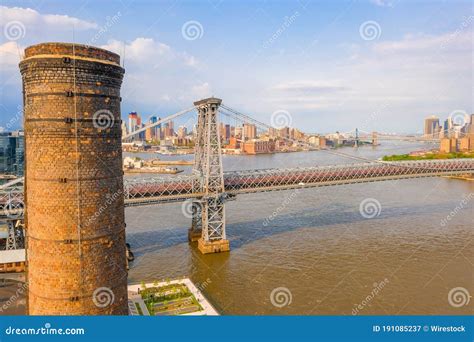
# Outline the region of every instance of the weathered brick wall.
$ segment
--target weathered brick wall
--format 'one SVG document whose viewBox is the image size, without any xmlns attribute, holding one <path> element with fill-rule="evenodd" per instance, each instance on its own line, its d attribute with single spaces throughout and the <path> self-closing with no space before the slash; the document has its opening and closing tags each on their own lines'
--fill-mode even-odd
<svg viewBox="0 0 474 342">
<path fill-rule="evenodd" d="M 31 315 L 84 315 L 127 314 L 127 276 L 125 254 L 125 235 L 120 115 L 120 88 L 124 71 L 120 66 L 118 55 L 101 49 L 77 45 L 73 49 L 71 44 L 47 43 L 30 47 L 25 50 L 25 59 L 19 64 L 23 80 L 25 105 L 27 264 L 29 288 L 28 310 Z"/>
<path fill-rule="evenodd" d="M 88 46 L 69 43 L 45 43 L 41 44 L 35 45 L 29 47 L 25 49 L 25 58 L 44 54 L 51 55 L 51 54 L 58 55 L 74 55 L 78 57 L 96 58 L 97 59 L 108 61 L 118 64 L 120 63 L 120 57 L 116 54 L 106 50 L 94 47 Z"/>
</svg>

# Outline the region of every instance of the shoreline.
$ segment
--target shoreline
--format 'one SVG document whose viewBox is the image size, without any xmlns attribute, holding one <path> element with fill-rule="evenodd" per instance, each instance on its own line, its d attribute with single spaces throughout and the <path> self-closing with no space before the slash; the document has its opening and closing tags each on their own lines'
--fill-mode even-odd
<svg viewBox="0 0 474 342">
<path fill-rule="evenodd" d="M 452 179 L 462 180 L 467 181 L 474 181 L 474 175 L 461 175 L 457 176 L 443 176 L 443 178 Z"/>
<path fill-rule="evenodd" d="M 169 171 L 156 169 L 124 169 L 124 174 L 176 174 L 184 172 L 184 170 Z"/>
</svg>

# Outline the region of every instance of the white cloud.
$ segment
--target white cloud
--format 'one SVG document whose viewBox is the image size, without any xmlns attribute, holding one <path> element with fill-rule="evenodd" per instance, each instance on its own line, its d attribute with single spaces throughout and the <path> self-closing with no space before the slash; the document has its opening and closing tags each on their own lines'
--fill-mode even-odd
<svg viewBox="0 0 474 342">
<path fill-rule="evenodd" d="M 167 67 L 171 64 L 192 67 L 196 67 L 198 63 L 195 57 L 184 53 L 177 52 L 168 45 L 160 42 L 158 42 L 151 38 L 138 37 L 130 43 L 126 44 L 118 40 L 110 40 L 105 44 L 100 47 L 117 53 L 125 57 L 126 64 L 132 63 L 135 68 L 158 69 L 162 67 Z"/>
<path fill-rule="evenodd" d="M 389 54 L 400 53 L 409 54 L 422 53 L 422 54 L 445 51 L 451 53 L 456 53 L 460 51 L 469 52 L 472 50 L 472 36 L 468 30 L 464 31 L 454 32 L 436 36 L 432 35 L 419 34 L 415 35 L 406 35 L 402 40 L 394 41 L 388 41 L 376 43 L 374 47 L 375 52 L 383 54 Z"/>
<path fill-rule="evenodd" d="M 378 6 L 385 7 L 391 7 L 393 6 L 393 2 L 388 0 L 371 0 L 371 4 L 372 3 Z"/>
<path fill-rule="evenodd" d="M 339 92 L 344 91 L 349 89 L 343 86 L 338 82 L 332 81 L 333 82 L 325 81 L 303 80 L 298 81 L 293 81 L 281 83 L 273 87 L 274 90 L 278 90 L 288 92 L 301 92 L 322 93 L 326 93 Z"/>
<path fill-rule="evenodd" d="M 0 6 L 0 14 L 2 26 L 12 21 L 20 21 L 27 29 L 44 28 L 44 26 L 53 27 L 60 29 L 63 29 L 74 26 L 75 30 L 81 30 L 96 29 L 99 27 L 96 23 L 83 20 L 66 15 L 50 14 L 42 14 L 37 11 L 30 8 L 10 7 Z"/>
<path fill-rule="evenodd" d="M 0 66 L 3 68 L 9 68 L 13 67 L 17 68 L 20 61 L 20 54 L 24 50 L 17 43 L 12 41 L 13 42 L 7 42 L 0 45 Z"/>
<path fill-rule="evenodd" d="M 295 125 L 312 126 L 317 123 L 328 129 L 350 129 L 366 121 L 366 128 L 388 127 L 401 132 L 421 126 L 425 115 L 437 112 L 440 116 L 447 115 L 456 108 L 464 108 L 468 111 L 472 111 L 472 71 L 473 65 L 471 28 L 461 23 L 458 30 L 438 35 L 431 35 L 419 33 L 407 35 L 397 40 L 383 41 L 359 44 L 338 44 L 341 50 L 340 58 L 318 62 L 317 68 L 313 63 L 305 64 L 296 59 L 291 62 L 298 68 L 287 68 L 283 65 L 272 65 L 272 70 L 282 71 L 277 76 L 270 73 L 266 76 L 269 80 L 265 93 L 260 91 L 257 87 L 250 83 L 251 91 L 243 104 L 248 109 L 266 113 L 282 108 L 292 113 Z M 254 78 L 262 80 L 266 77 L 259 74 Z"/>
<path fill-rule="evenodd" d="M 156 107 L 158 111 L 163 107 L 173 106 L 178 109 L 186 108 L 195 100 L 209 95 L 211 91 L 210 84 L 201 78 L 197 59 L 193 56 L 183 52 L 177 51 L 167 44 L 145 37 L 139 37 L 126 44 L 118 40 L 109 40 L 102 48 L 115 52 L 125 57 L 124 63 L 126 71 L 123 86 L 123 93 L 124 103 L 133 104 L 136 108 L 143 107 Z"/>
<path fill-rule="evenodd" d="M 146 65 L 149 69 L 152 61 L 158 61 L 162 62 L 164 59 L 169 60 L 171 56 L 172 58 L 174 53 L 168 45 L 157 42 L 150 38 L 137 38 L 129 44 L 124 44 L 123 42 L 116 40 L 111 40 L 106 44 L 100 47 L 117 53 L 121 55 L 125 55 L 126 60 L 136 64 Z"/>
<path fill-rule="evenodd" d="M 212 96 L 212 92 L 209 83 L 205 82 L 204 83 L 196 85 L 191 88 L 192 94 L 196 100 L 199 99 L 210 97 Z"/>
</svg>

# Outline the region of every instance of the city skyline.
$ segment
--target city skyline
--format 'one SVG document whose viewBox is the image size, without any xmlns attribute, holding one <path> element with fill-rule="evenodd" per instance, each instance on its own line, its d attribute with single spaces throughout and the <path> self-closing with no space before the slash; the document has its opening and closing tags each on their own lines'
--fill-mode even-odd
<svg viewBox="0 0 474 342">
<path fill-rule="evenodd" d="M 272 112 L 285 110 L 291 115 L 292 127 L 304 127 L 313 132 L 350 131 L 357 127 L 362 130 L 407 133 L 420 132 L 425 118 L 431 114 L 446 117 L 455 112 L 473 113 L 471 94 L 472 11 L 467 1 L 447 5 L 437 2 L 412 4 L 401 2 L 374 1 L 352 6 L 352 2 L 324 3 L 261 3 L 257 6 L 226 2 L 204 4 L 126 2 L 90 7 L 86 4 L 78 9 L 77 3 L 36 5 L 6 1 L 2 9 L 0 52 L 2 101 L 0 108 L 0 126 L 5 127 L 16 117 L 21 101 L 21 81 L 17 68 L 22 48 L 42 41 L 44 36 L 53 41 L 72 41 L 72 26 L 76 27 L 74 41 L 112 50 L 122 55 L 126 70 L 123 92 L 122 119 L 132 110 L 164 117 L 187 107 L 195 100 L 213 95 L 223 98 L 225 103 L 253 115 L 262 122 L 271 123 Z M 16 37 L 7 23 L 21 23 Z M 21 120 L 16 119 L 10 129 L 20 128 Z"/>
</svg>

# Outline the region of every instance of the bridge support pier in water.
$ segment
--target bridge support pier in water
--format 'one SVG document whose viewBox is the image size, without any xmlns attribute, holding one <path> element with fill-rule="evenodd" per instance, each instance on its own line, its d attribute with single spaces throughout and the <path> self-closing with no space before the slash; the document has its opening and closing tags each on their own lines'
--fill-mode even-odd
<svg viewBox="0 0 474 342">
<path fill-rule="evenodd" d="M 195 162 L 193 172 L 198 178 L 193 185 L 193 190 L 197 193 L 204 193 L 203 197 L 193 202 L 192 207 L 192 226 L 188 233 L 188 237 L 190 241 L 194 241 L 198 240 L 198 249 L 204 254 L 230 251 L 229 242 L 226 238 L 225 225 L 225 198 L 223 172 L 222 166 L 221 143 L 218 121 L 218 108 L 222 101 L 221 99 L 213 98 L 208 98 L 194 103 L 198 111 L 198 118 L 195 157 Z"/>
<path fill-rule="evenodd" d="M 202 207 L 200 203 L 198 202 L 193 202 L 192 205 L 192 222 L 191 227 L 188 231 L 188 238 L 189 242 L 195 242 L 199 240 L 201 238 L 202 234 Z"/>
</svg>

